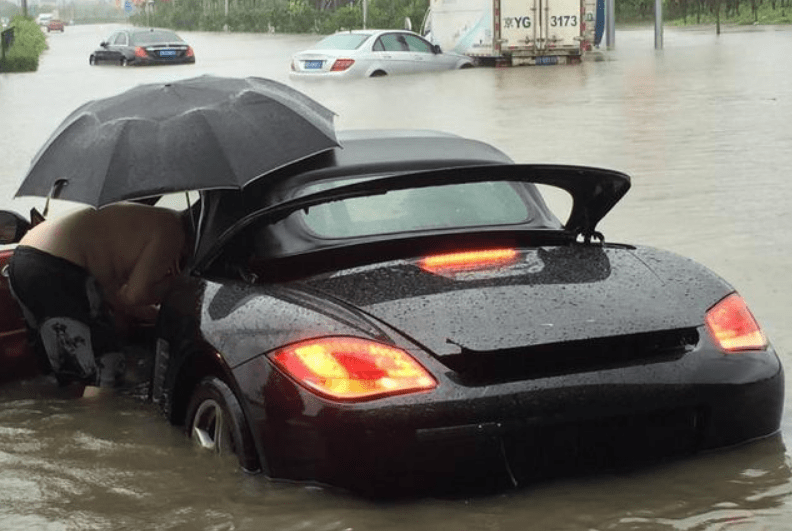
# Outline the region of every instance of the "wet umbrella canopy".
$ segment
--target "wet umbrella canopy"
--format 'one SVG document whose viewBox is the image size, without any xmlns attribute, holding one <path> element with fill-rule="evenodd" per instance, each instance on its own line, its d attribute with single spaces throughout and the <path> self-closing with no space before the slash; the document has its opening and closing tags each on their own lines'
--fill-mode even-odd
<svg viewBox="0 0 792 531">
<path fill-rule="evenodd" d="M 337 146 L 333 123 L 334 113 L 300 92 L 278 82 L 261 78 L 231 78 L 202 76 L 178 81 L 141 85 L 115 96 L 86 103 L 65 119 L 37 154 L 15 196 L 50 196 L 85 203 L 98 207 L 119 201 L 149 197 L 177 191 L 241 187 L 264 174 Z M 53 185 L 64 183 L 53 194 Z"/>
</svg>

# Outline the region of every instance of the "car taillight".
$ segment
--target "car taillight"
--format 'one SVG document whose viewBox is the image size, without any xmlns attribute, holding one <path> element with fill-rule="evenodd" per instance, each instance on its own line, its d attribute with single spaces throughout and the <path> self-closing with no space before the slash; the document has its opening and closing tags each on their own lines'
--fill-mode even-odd
<svg viewBox="0 0 792 531">
<path fill-rule="evenodd" d="M 411 392 L 431 390 L 437 386 L 437 382 L 419 363 L 403 350 L 380 343 L 364 339 L 351 337 L 329 337 L 305 341 L 282 348 L 270 354 L 269 357 L 279 369 L 296 380 L 300 384 L 321 395 L 338 400 L 358 401 Z"/>
<path fill-rule="evenodd" d="M 135 49 L 134 56 L 143 58 L 147 57 L 147 53 L 145 49 L 142 47 L 136 47 Z"/>
<path fill-rule="evenodd" d="M 189 45 L 185 53 L 185 56 L 189 57 L 193 57 L 194 56 L 194 52 L 192 48 Z"/>
<path fill-rule="evenodd" d="M 753 350 L 761 350 L 767 348 L 768 342 L 759 325 L 751 313 L 742 297 L 735 293 L 721 300 L 707 312 L 705 321 L 708 329 L 718 347 L 727 352 L 735 352 Z"/>
<path fill-rule="evenodd" d="M 421 268 L 429 272 L 435 273 L 471 271 L 514 264 L 517 260 L 519 255 L 518 250 L 506 248 L 507 249 L 496 249 L 450 253 L 430 256 L 421 259 L 418 264 Z"/>
<path fill-rule="evenodd" d="M 331 68 L 331 71 L 343 71 L 351 67 L 354 63 L 354 59 L 336 59 Z"/>
</svg>

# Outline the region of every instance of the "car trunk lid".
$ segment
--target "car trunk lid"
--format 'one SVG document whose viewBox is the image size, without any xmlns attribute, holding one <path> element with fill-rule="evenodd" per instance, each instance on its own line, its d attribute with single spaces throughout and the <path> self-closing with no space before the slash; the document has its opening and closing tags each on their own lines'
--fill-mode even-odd
<svg viewBox="0 0 792 531">
<path fill-rule="evenodd" d="M 313 287 L 343 300 L 401 331 L 439 357 L 467 354 L 502 352 L 526 347 L 564 343 L 571 345 L 594 338 L 627 337 L 682 329 L 682 340 L 689 341 L 690 330 L 701 324 L 706 309 L 717 300 L 716 290 L 704 297 L 681 293 L 677 287 L 661 280 L 646 264 L 626 248 L 606 248 L 594 245 L 572 245 L 521 250 L 512 262 L 474 270 L 446 270 L 432 272 L 422 269 L 418 261 L 400 261 L 343 271 L 328 277 L 309 281 Z"/>
</svg>

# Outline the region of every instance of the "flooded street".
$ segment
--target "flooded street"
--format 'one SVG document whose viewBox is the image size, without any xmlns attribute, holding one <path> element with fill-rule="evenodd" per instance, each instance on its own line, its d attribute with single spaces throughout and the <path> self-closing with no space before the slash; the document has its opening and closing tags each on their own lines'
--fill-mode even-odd
<svg viewBox="0 0 792 531">
<path fill-rule="evenodd" d="M 87 100 L 113 95 L 138 84 L 207 74 L 268 77 L 294 85 L 336 112 L 337 129 L 382 128 L 439 129 L 482 140 L 500 148 L 518 162 L 566 163 L 609 167 L 632 175 L 632 191 L 598 227 L 607 240 L 640 243 L 668 249 L 699 261 L 727 279 L 743 295 L 787 366 L 787 389 L 792 389 L 792 233 L 788 226 L 792 202 L 792 69 L 788 68 L 792 26 L 736 28 L 716 37 L 714 28 L 681 30 L 665 28 L 663 51 L 653 50 L 653 28 L 616 31 L 616 50 L 599 53 L 603 60 L 568 66 L 483 69 L 344 82 L 290 82 L 289 56 L 317 40 L 316 36 L 180 33 L 196 50 L 196 65 L 146 68 L 90 67 L 87 56 L 115 26 L 68 26 L 63 34 L 50 34 L 38 73 L 0 75 L 0 207 L 25 212 L 32 206 L 43 209 L 43 199 L 12 197 L 36 151 L 69 113 Z M 24 387 L 0 388 L 0 530 L 318 530 L 637 530 L 792 529 L 792 455 L 785 445 L 792 441 L 792 392 L 788 391 L 781 435 L 755 444 L 627 473 L 561 480 L 484 497 L 375 503 L 331 490 L 273 482 L 244 474 L 194 450 L 179 429 L 168 425 L 154 406 L 127 395 L 102 403 L 26 398 Z M 50 207 L 54 212 L 74 206 L 61 203 Z"/>
</svg>

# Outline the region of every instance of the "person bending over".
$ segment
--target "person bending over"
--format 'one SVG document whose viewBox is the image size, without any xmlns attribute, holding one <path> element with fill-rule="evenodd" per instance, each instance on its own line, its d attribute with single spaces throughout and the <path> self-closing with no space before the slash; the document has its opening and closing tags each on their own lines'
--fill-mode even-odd
<svg viewBox="0 0 792 531">
<path fill-rule="evenodd" d="M 114 387 L 123 380 L 124 362 L 119 331 L 124 322 L 154 322 L 159 304 L 189 253 L 189 232 L 181 214 L 169 209 L 133 203 L 119 203 L 96 210 L 89 208 L 38 224 L 22 238 L 9 263 L 8 275 L 12 292 L 22 308 L 27 323 L 35 333 L 39 348 L 43 348 L 52 371 L 62 386 L 77 381 L 89 387 Z"/>
</svg>

